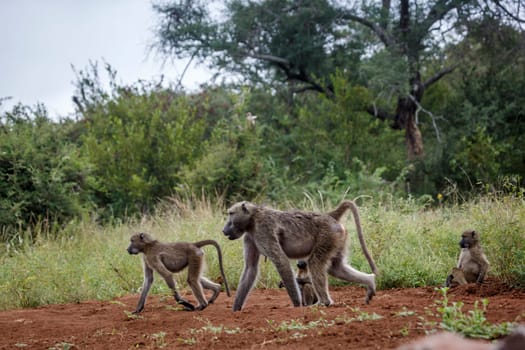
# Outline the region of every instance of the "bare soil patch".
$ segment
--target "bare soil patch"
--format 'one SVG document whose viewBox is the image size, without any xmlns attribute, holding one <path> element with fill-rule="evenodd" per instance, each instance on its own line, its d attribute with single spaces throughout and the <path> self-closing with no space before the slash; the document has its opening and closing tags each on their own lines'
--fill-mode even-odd
<svg viewBox="0 0 525 350">
<path fill-rule="evenodd" d="M 215 304 L 200 312 L 189 312 L 176 309 L 174 301 L 170 298 L 154 295 L 149 295 L 144 312 L 137 318 L 130 317 L 128 312 L 134 310 L 139 295 L 129 295 L 109 302 L 89 301 L 75 304 L 51 305 L 34 309 L 12 310 L 0 312 L 0 349 L 148 349 L 169 348 L 226 349 L 392 349 L 424 335 L 425 321 L 436 321 L 436 300 L 441 300 L 441 295 L 433 287 L 383 290 L 379 291 L 369 306 L 364 303 L 365 289 L 357 286 L 331 287 L 331 295 L 337 304 L 328 308 L 320 307 L 298 308 L 292 307 L 286 291 L 281 289 L 257 289 L 252 292 L 243 311 L 234 313 L 230 310 L 234 301 L 222 292 Z M 485 298 L 489 300 L 486 316 L 490 322 L 525 322 L 525 290 L 512 289 L 497 281 L 489 278 L 482 286 L 470 285 L 458 287 L 449 291 L 450 301 L 464 301 L 464 311 L 471 309 L 475 301 Z M 186 293 L 186 298 L 193 301 L 191 293 Z"/>
</svg>

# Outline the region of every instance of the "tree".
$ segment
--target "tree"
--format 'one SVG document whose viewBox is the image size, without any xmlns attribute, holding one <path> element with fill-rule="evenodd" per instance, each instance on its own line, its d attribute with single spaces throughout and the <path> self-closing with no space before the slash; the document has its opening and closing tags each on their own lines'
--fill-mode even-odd
<svg viewBox="0 0 525 350">
<path fill-rule="evenodd" d="M 0 113 L 0 241 L 10 240 L 24 230 L 35 232 L 56 233 L 52 230 L 91 211 L 94 205 L 91 200 L 92 184 L 91 167 L 86 158 L 82 157 L 77 146 L 70 139 L 68 134 L 71 126 L 68 121 L 54 122 L 48 117 L 47 111 L 42 104 L 32 108 L 17 103 L 10 112 Z M 37 227 L 35 231 L 30 230 Z"/>
<path fill-rule="evenodd" d="M 458 42 L 465 34 L 465 22 L 487 14 L 523 24 L 523 2 L 492 0 L 435 0 L 431 1 L 397 0 L 346 2 L 322 0 L 224 0 L 224 12 L 212 11 L 205 1 L 179 0 L 153 6 L 160 16 L 155 46 L 163 55 L 195 58 L 215 68 L 239 74 L 255 82 L 287 82 L 297 92 L 312 90 L 329 95 L 335 93 L 329 77 L 340 67 L 350 76 L 355 76 L 360 64 L 366 61 L 379 63 L 387 66 L 376 70 L 381 76 L 368 76 L 365 81 L 383 80 L 390 69 L 396 69 L 387 88 L 391 91 L 376 91 L 385 102 L 368 106 L 367 111 L 373 116 L 390 122 L 393 128 L 405 130 L 408 159 L 423 157 L 423 139 L 418 123 L 418 114 L 424 110 L 421 103 L 425 90 L 458 67 L 458 62 L 450 64 L 451 60 L 443 53 L 446 46 Z M 383 61 L 369 59 L 383 56 Z M 385 96 L 397 96 L 388 100 Z"/>
<path fill-rule="evenodd" d="M 98 179 L 96 197 L 98 205 L 106 209 L 106 213 L 119 217 L 152 211 L 157 201 L 173 194 L 180 183 L 179 173 L 183 166 L 192 163 L 199 153 L 205 130 L 204 119 L 196 116 L 186 96 L 169 89 L 162 88 L 160 84 L 140 82 L 134 85 L 124 86 L 118 85 L 116 81 L 116 73 L 107 63 L 105 69 L 109 76 L 110 91 L 106 91 L 100 81 L 96 64 L 92 64 L 89 70 L 82 70 L 77 73 L 77 90 L 74 97 L 84 130 L 81 137 L 82 143 L 81 149 L 94 166 L 93 174 Z"/>
</svg>

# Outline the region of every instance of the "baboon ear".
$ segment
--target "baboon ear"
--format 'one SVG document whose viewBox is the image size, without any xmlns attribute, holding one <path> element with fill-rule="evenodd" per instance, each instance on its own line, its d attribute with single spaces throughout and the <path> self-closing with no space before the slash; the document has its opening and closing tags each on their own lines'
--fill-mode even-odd
<svg viewBox="0 0 525 350">
<path fill-rule="evenodd" d="M 472 238 L 476 238 L 477 234 L 477 233 L 474 229 L 472 232 Z"/>
<path fill-rule="evenodd" d="M 246 204 L 247 203 L 243 202 L 241 207 L 243 212 L 243 213 L 248 214 L 249 212 L 246 206 Z"/>
<path fill-rule="evenodd" d="M 143 240 L 144 240 L 144 233 L 140 233 L 140 239 Z"/>
</svg>

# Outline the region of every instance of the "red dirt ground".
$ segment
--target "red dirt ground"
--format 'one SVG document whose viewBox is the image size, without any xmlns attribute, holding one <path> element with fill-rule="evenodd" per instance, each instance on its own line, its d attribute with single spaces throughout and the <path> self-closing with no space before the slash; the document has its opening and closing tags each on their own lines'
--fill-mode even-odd
<svg viewBox="0 0 525 350">
<path fill-rule="evenodd" d="M 380 290 L 369 306 L 364 304 L 365 289 L 355 286 L 331 287 L 331 295 L 336 303 L 333 307 L 293 308 L 284 289 L 259 289 L 252 291 L 243 310 L 234 314 L 231 310 L 233 299 L 222 293 L 214 304 L 199 313 L 176 310 L 173 299 L 156 295 L 149 295 L 144 312 L 137 318 L 130 317 L 127 312 L 134 309 L 139 295 L 131 295 L 107 302 L 91 301 L 72 304 L 46 306 L 34 309 L 12 310 L 0 312 L 0 349 L 156 349 L 160 348 L 233 349 L 392 349 L 424 335 L 426 329 L 434 328 L 426 322 L 436 321 L 436 300 L 441 300 L 443 296 L 432 287 L 404 289 Z M 469 285 L 455 288 L 448 292 L 450 301 L 461 301 L 465 302 L 464 312 L 472 308 L 475 301 L 485 298 L 489 300 L 486 316 L 490 322 L 525 322 L 525 290 L 510 289 L 490 278 L 483 286 Z M 373 320 L 362 320 L 375 313 L 383 318 Z M 186 292 L 186 297 L 193 301 L 191 294 Z"/>
</svg>

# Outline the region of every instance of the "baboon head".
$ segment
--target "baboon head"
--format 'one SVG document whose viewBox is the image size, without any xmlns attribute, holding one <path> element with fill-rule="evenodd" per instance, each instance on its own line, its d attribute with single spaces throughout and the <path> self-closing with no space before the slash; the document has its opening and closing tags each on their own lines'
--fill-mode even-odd
<svg viewBox="0 0 525 350">
<path fill-rule="evenodd" d="M 463 232 L 461 236 L 462 238 L 459 244 L 461 248 L 467 248 L 467 249 L 476 245 L 479 241 L 479 234 L 474 230 L 470 229 Z"/>
<path fill-rule="evenodd" d="M 257 208 L 254 204 L 244 201 L 235 204 L 228 209 L 228 219 L 223 229 L 223 233 L 231 240 L 234 240 L 239 238 L 249 229 L 252 224 L 252 217 Z"/>
<path fill-rule="evenodd" d="M 145 246 L 149 244 L 154 241 L 152 237 L 146 233 L 138 233 L 131 236 L 130 240 L 130 244 L 127 250 L 129 254 L 138 254 L 145 251 L 144 250 Z"/>
</svg>

